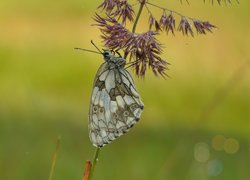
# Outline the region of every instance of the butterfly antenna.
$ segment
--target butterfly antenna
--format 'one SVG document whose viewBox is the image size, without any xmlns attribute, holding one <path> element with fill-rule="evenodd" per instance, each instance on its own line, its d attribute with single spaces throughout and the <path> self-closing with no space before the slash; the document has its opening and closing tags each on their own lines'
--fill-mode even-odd
<svg viewBox="0 0 250 180">
<path fill-rule="evenodd" d="M 92 39 L 91 41 L 92 45 L 102 54 L 104 53 L 97 47 L 93 41 Z"/>
<path fill-rule="evenodd" d="M 87 49 L 81 48 L 73 48 L 76 50 L 80 50 L 94 53 L 98 54 L 102 54 L 102 53 L 95 51 Z"/>
</svg>

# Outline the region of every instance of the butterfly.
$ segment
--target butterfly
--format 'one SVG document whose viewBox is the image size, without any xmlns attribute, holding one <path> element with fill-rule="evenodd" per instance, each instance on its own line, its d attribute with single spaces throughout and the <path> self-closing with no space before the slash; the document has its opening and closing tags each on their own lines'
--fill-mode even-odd
<svg viewBox="0 0 250 180">
<path fill-rule="evenodd" d="M 102 147 L 107 144 L 111 143 L 111 142 L 125 133 L 138 122 L 141 116 L 144 106 L 139 94 L 136 89 L 134 82 L 129 72 L 125 69 L 126 61 L 118 52 L 119 56 L 115 56 L 115 52 L 108 50 L 103 50 L 103 53 L 97 48 L 103 56 L 105 61 L 99 68 L 95 76 L 93 88 L 90 102 L 88 127 L 89 131 L 89 136 L 90 140 L 94 146 L 98 147 Z"/>
</svg>

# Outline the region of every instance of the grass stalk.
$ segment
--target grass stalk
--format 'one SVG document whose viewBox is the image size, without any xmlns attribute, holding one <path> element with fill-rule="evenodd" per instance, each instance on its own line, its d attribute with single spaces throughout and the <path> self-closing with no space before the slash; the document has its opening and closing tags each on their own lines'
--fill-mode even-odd
<svg viewBox="0 0 250 180">
<path fill-rule="evenodd" d="M 89 180 L 91 180 L 91 179 L 93 176 L 96 164 L 98 160 L 100 149 L 101 148 L 97 147 L 92 161 L 92 168 L 91 169 L 90 176 Z"/>
<path fill-rule="evenodd" d="M 97 147 L 94 154 L 92 162 L 89 160 L 86 161 L 85 166 L 83 180 L 91 180 L 93 176 L 96 164 L 98 160 L 100 149 L 101 148 Z"/>
<path fill-rule="evenodd" d="M 90 174 L 92 166 L 92 164 L 90 160 L 87 160 L 85 166 L 83 180 L 89 180 L 90 178 Z"/>
<path fill-rule="evenodd" d="M 55 167 L 56 162 L 58 153 L 60 146 L 60 142 L 61 138 L 62 137 L 58 136 L 56 144 L 56 148 L 53 155 L 52 160 L 52 162 L 49 176 L 49 180 L 53 180 L 52 179 L 54 173 Z"/>
<path fill-rule="evenodd" d="M 132 30 L 132 33 L 135 33 L 136 27 L 138 23 L 138 21 L 142 12 L 144 6 L 146 2 L 146 0 L 141 0 L 140 5 L 140 7 L 135 20 Z"/>
</svg>

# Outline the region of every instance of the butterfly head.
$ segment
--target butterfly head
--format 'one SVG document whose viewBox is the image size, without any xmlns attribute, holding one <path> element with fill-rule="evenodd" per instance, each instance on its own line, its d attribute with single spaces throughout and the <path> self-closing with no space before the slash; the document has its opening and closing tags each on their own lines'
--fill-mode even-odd
<svg viewBox="0 0 250 180">
<path fill-rule="evenodd" d="M 111 51 L 107 50 L 103 50 L 103 53 L 102 53 L 104 57 L 105 62 L 106 61 L 108 61 L 113 58 L 114 58 L 114 55 Z"/>
<path fill-rule="evenodd" d="M 119 57 L 116 57 L 113 51 L 107 50 L 103 50 L 103 53 L 102 53 L 104 57 L 105 62 L 109 63 L 110 64 L 115 66 L 116 67 L 121 68 L 119 67 L 124 67 L 125 63 L 126 62 L 124 58 L 122 58 L 119 54 Z"/>
</svg>

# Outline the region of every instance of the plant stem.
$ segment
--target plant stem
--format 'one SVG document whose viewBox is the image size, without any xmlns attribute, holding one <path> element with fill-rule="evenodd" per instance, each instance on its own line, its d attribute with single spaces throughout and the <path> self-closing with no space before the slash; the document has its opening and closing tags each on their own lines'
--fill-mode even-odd
<svg viewBox="0 0 250 180">
<path fill-rule="evenodd" d="M 93 176 L 96 164 L 98 160 L 99 153 L 100 149 L 101 148 L 97 147 L 92 161 L 92 166 L 90 174 L 90 176 L 89 180 L 91 180 L 91 179 Z"/>
<path fill-rule="evenodd" d="M 92 164 L 90 160 L 87 160 L 85 164 L 85 166 L 83 178 L 82 180 L 89 180 L 91 170 Z"/>
<path fill-rule="evenodd" d="M 52 160 L 52 162 L 49 176 L 49 180 L 53 180 L 52 179 L 54 173 L 55 167 L 56 162 L 58 153 L 60 146 L 60 142 L 61 138 L 62 137 L 58 136 L 56 144 L 56 148 L 53 155 Z"/>
<path fill-rule="evenodd" d="M 140 5 L 140 7 L 137 15 L 132 29 L 132 33 L 135 33 L 136 27 L 139 19 L 144 6 L 146 2 L 146 0 L 141 0 Z"/>
</svg>

